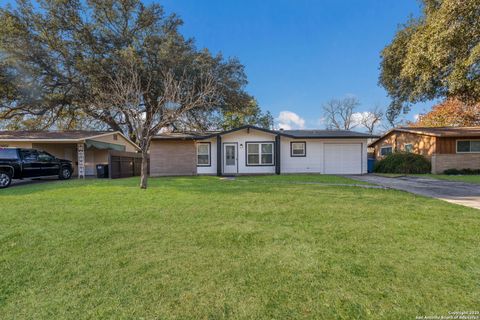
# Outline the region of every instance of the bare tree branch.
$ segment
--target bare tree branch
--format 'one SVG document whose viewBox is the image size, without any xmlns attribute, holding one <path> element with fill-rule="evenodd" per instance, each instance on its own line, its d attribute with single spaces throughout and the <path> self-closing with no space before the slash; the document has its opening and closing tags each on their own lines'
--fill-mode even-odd
<svg viewBox="0 0 480 320">
<path fill-rule="evenodd" d="M 356 108 L 359 104 L 358 98 L 352 97 L 348 97 L 340 100 L 333 99 L 324 104 L 323 107 L 324 114 L 326 125 L 328 129 L 345 130 L 350 130 L 354 128 L 359 124 L 354 121 L 353 115 Z"/>
<path fill-rule="evenodd" d="M 219 90 L 220 82 L 209 69 L 195 70 L 184 70 L 178 73 L 167 67 L 161 67 L 156 73 L 162 76 L 154 83 L 149 74 L 144 71 L 139 63 L 133 59 L 127 58 L 120 61 L 119 70 L 113 74 L 106 74 L 107 80 L 103 87 L 96 94 L 97 99 L 93 103 L 95 110 L 109 110 L 109 117 L 114 115 L 117 123 L 123 123 L 131 129 L 138 142 L 143 154 L 141 187 L 146 188 L 147 173 L 146 168 L 149 147 L 152 139 L 162 128 L 170 126 L 187 114 L 192 109 L 206 110 L 220 103 L 221 95 Z M 159 84 L 162 89 L 162 94 L 157 96 L 154 102 L 149 98 L 151 94 Z"/>
<path fill-rule="evenodd" d="M 365 112 L 362 112 L 360 116 L 360 124 L 367 129 L 367 130 L 371 135 L 375 130 L 375 129 L 380 123 L 383 117 L 384 113 L 381 107 L 377 105 L 378 106 L 376 106 L 370 110 Z"/>
</svg>

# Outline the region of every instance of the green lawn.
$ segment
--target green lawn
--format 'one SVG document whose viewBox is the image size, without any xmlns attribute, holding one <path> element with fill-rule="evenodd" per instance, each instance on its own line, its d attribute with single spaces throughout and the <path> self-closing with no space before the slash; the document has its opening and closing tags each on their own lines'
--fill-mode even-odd
<svg viewBox="0 0 480 320">
<path fill-rule="evenodd" d="M 234 181 L 208 177 L 151 179 L 149 190 L 137 189 L 138 179 L 67 181 L 16 187 L 0 191 L 0 319 L 211 319 L 410 319 L 425 315 L 448 315 L 449 311 L 478 310 L 480 297 L 480 211 L 398 191 L 360 188 L 355 186 L 331 186 L 318 183 L 352 183 L 349 179 L 326 176 L 274 176 L 270 177 L 243 177 Z"/>
<path fill-rule="evenodd" d="M 467 182 L 468 183 L 480 184 L 480 175 L 456 175 L 434 174 L 409 174 L 408 176 L 422 177 L 429 178 L 444 180 L 453 181 Z M 406 175 L 399 174 L 377 173 L 375 174 L 377 175 L 381 175 L 382 176 L 395 178 L 398 177 L 404 176 Z"/>
<path fill-rule="evenodd" d="M 235 179 L 238 181 L 242 181 L 249 182 L 257 184 L 264 183 L 270 184 L 273 183 L 277 185 L 280 184 L 347 184 L 366 185 L 370 183 L 368 183 L 347 178 L 346 177 L 330 175 L 308 174 L 285 174 L 281 175 L 271 175 L 249 176 L 240 176 Z"/>
</svg>

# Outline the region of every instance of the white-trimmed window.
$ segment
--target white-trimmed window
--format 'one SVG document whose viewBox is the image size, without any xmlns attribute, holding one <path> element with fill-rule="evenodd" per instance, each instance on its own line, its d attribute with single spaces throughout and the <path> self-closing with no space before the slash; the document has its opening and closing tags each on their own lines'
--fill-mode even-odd
<svg viewBox="0 0 480 320">
<path fill-rule="evenodd" d="M 457 140 L 456 145 L 457 153 L 480 153 L 480 140 Z"/>
<path fill-rule="evenodd" d="M 404 151 L 407 152 L 413 152 L 413 144 L 405 144 L 404 147 Z"/>
<path fill-rule="evenodd" d="M 211 152 L 210 148 L 211 146 L 210 142 L 200 142 L 202 143 L 197 143 L 197 166 L 210 166 L 211 164 Z"/>
<path fill-rule="evenodd" d="M 292 141 L 290 145 L 291 157 L 305 157 L 306 155 L 306 142 L 294 142 Z"/>
<path fill-rule="evenodd" d="M 274 165 L 274 157 L 273 153 L 274 149 L 274 142 L 246 142 L 247 155 L 246 156 L 247 166 L 269 166 Z"/>
<path fill-rule="evenodd" d="M 385 156 L 391 154 L 393 151 L 392 146 L 385 146 L 380 148 L 380 154 L 381 156 Z"/>
</svg>

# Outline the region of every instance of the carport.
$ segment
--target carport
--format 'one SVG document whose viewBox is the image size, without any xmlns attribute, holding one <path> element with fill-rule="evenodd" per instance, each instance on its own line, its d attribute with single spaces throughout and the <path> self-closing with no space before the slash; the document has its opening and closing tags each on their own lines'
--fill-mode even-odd
<svg viewBox="0 0 480 320">
<path fill-rule="evenodd" d="M 110 154 L 121 152 L 124 158 L 137 158 L 139 149 L 138 146 L 131 141 L 120 132 L 116 131 L 92 131 L 77 130 L 73 131 L 0 131 L 0 147 L 10 147 L 31 148 L 45 151 L 58 158 L 64 159 L 72 161 L 74 169 L 74 174 L 79 177 L 92 176 L 96 175 L 96 166 L 100 164 L 109 164 L 112 158 Z"/>
</svg>

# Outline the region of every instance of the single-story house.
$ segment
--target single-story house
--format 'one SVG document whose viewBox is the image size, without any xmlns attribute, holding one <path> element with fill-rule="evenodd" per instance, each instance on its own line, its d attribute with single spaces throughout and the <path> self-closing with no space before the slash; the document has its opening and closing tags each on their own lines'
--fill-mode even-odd
<svg viewBox="0 0 480 320">
<path fill-rule="evenodd" d="M 374 154 L 376 159 L 380 159 L 393 152 L 411 152 L 423 155 L 431 161 L 432 165 L 432 173 L 441 173 L 447 169 L 480 169 L 480 127 L 438 127 L 434 128 L 428 127 L 401 127 L 390 130 L 368 146 L 374 148 Z"/>
<path fill-rule="evenodd" d="M 150 151 L 150 176 L 180 175 L 217 175 L 268 174 L 293 173 L 348 174 L 362 174 L 367 173 L 367 151 L 368 139 L 375 138 L 368 134 L 349 131 L 335 130 L 269 130 L 248 125 L 226 131 L 218 132 L 169 132 L 156 135 L 152 141 Z"/>
<path fill-rule="evenodd" d="M 31 148 L 41 150 L 49 153 L 58 158 L 64 159 L 72 161 L 74 168 L 74 174 L 81 176 L 95 175 L 97 164 L 108 164 L 110 154 L 113 152 L 120 154 L 138 153 L 139 147 L 120 132 L 116 131 L 92 131 L 76 130 L 74 131 L 0 131 L 0 147 L 10 147 Z"/>
</svg>

